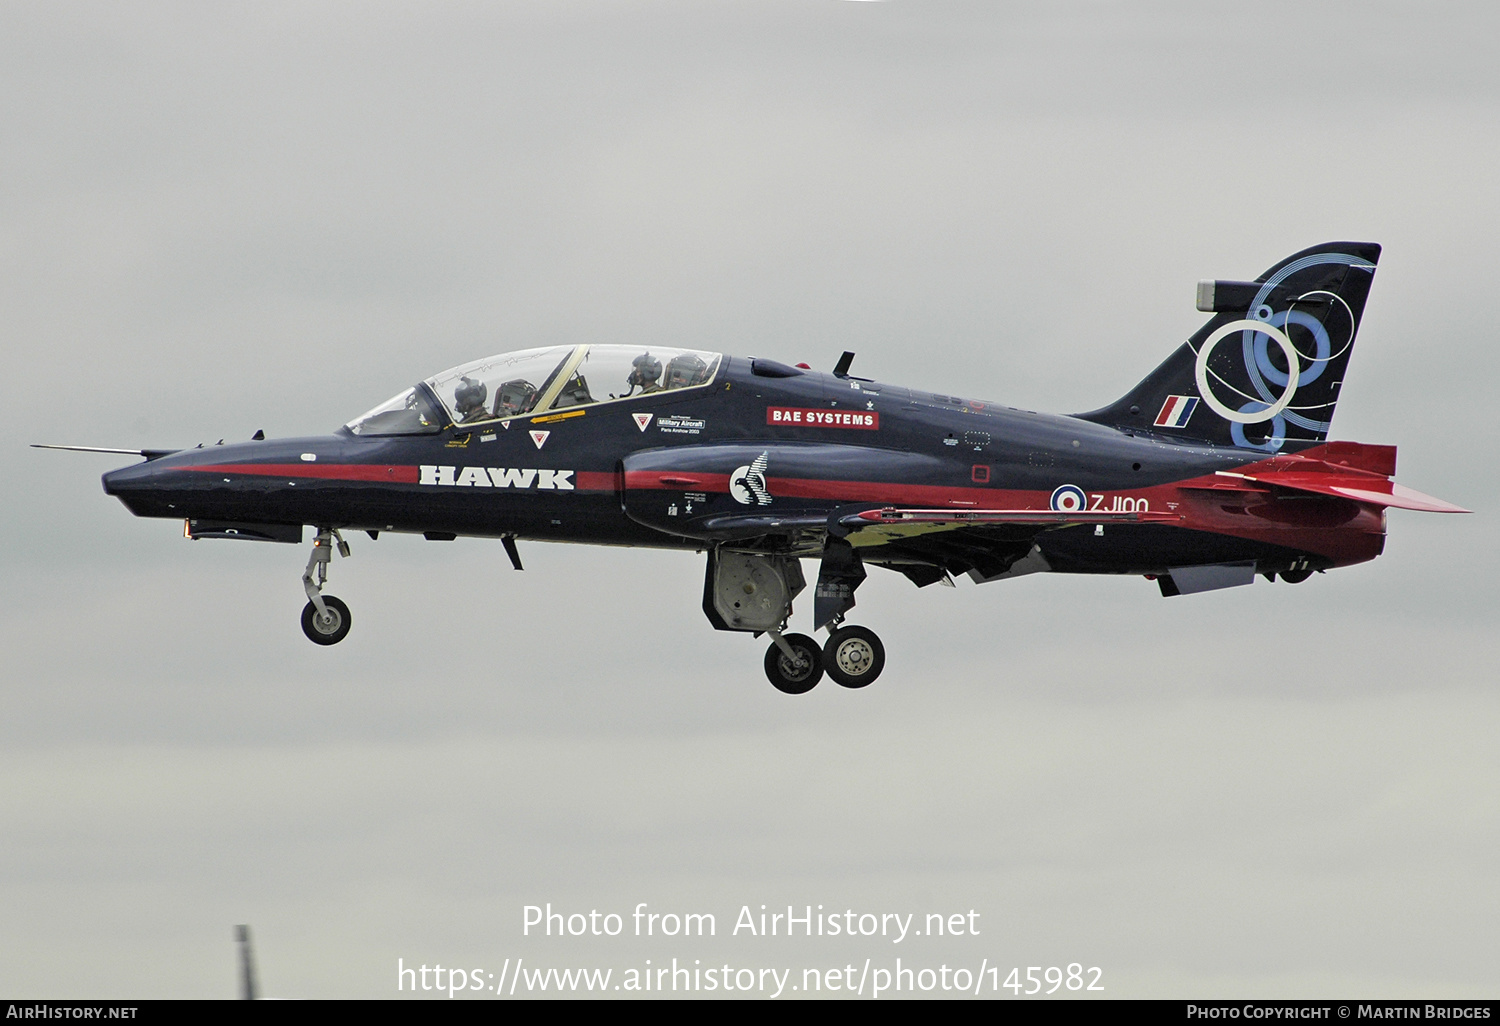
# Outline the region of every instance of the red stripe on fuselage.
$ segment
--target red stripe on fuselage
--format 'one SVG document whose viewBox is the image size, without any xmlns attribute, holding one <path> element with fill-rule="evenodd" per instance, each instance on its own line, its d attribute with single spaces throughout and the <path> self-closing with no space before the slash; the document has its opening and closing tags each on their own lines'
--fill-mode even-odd
<svg viewBox="0 0 1500 1026">
<path fill-rule="evenodd" d="M 174 468 L 188 471 L 278 477 L 294 477 L 335 480 L 376 481 L 395 483 L 417 483 L 419 476 L 418 466 L 362 464 L 321 464 L 300 462 L 284 464 L 252 463 L 217 465 L 198 465 Z"/>
<path fill-rule="evenodd" d="M 594 491 L 613 492 L 616 488 L 616 475 L 611 472 L 576 471 L 574 475 L 576 485 L 575 490 L 582 491 Z"/>
<path fill-rule="evenodd" d="M 178 466 L 174 469 L 188 469 L 206 474 L 253 474 L 259 477 L 315 477 L 333 481 L 389 481 L 394 484 L 417 484 L 417 466 L 394 466 L 387 463 L 206 463 L 200 466 Z"/>
<path fill-rule="evenodd" d="M 726 493 L 730 491 L 730 475 L 709 473 L 669 471 L 625 471 L 625 486 L 627 490 L 664 490 Z"/>
</svg>

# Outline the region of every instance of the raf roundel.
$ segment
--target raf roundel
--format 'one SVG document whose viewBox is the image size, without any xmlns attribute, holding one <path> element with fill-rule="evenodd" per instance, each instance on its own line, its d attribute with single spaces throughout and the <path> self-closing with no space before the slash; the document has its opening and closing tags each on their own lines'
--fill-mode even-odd
<svg viewBox="0 0 1500 1026">
<path fill-rule="evenodd" d="M 1084 491 L 1076 485 L 1065 484 L 1056 488 L 1052 493 L 1050 499 L 1050 508 L 1055 511 L 1071 513 L 1083 511 L 1086 507 L 1087 497 Z"/>
</svg>

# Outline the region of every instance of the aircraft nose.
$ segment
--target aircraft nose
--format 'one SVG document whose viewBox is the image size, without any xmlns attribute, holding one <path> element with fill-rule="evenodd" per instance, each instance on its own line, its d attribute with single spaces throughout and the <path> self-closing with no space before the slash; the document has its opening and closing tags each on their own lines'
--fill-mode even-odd
<svg viewBox="0 0 1500 1026">
<path fill-rule="evenodd" d="M 105 473 L 101 479 L 105 493 L 117 498 L 136 516 L 177 516 L 176 503 L 167 495 L 162 472 L 151 460 L 143 463 L 122 468 Z"/>
<path fill-rule="evenodd" d="M 113 470 L 105 473 L 101 478 L 103 489 L 107 495 L 118 496 L 121 488 L 127 487 L 132 479 L 133 473 L 137 468 L 130 467 Z"/>
<path fill-rule="evenodd" d="M 303 514 L 293 506 L 307 489 L 281 479 L 280 467 L 289 466 L 301 469 L 306 461 L 315 463 L 319 449 L 333 454 L 326 440 L 302 438 L 270 443 L 263 440 L 233 445 L 219 445 L 172 451 L 144 450 L 145 461 L 102 474 L 103 491 L 119 500 L 137 516 L 167 518 L 293 522 Z"/>
<path fill-rule="evenodd" d="M 204 450 L 200 448 L 184 450 L 142 450 L 145 461 L 104 473 L 101 479 L 105 494 L 121 497 L 163 487 L 176 480 L 174 472 L 200 464 L 217 462 L 230 448 Z"/>
<path fill-rule="evenodd" d="M 101 479 L 104 491 L 109 495 L 119 497 L 147 482 L 151 476 L 149 462 L 105 472 Z"/>
</svg>

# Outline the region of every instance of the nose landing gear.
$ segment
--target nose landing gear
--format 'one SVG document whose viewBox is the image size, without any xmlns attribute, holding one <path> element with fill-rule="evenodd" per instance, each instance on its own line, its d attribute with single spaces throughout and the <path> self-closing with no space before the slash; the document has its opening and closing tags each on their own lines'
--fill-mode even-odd
<svg viewBox="0 0 1500 1026">
<path fill-rule="evenodd" d="M 301 623 L 303 631 L 310 640 L 319 645 L 333 645 L 344 639 L 350 630 L 351 618 L 347 605 L 336 597 L 322 594 L 322 588 L 326 585 L 332 548 L 336 545 L 341 557 L 348 558 L 351 550 L 336 529 L 320 527 L 303 578 L 304 588 L 309 600 L 302 612 Z"/>
<path fill-rule="evenodd" d="M 320 597 L 326 611 L 321 615 L 311 601 L 303 609 L 301 617 L 302 628 L 307 637 L 315 643 L 322 645 L 332 645 L 340 641 L 347 635 L 351 625 L 350 615 L 347 605 L 341 600 L 331 595 Z"/>
</svg>

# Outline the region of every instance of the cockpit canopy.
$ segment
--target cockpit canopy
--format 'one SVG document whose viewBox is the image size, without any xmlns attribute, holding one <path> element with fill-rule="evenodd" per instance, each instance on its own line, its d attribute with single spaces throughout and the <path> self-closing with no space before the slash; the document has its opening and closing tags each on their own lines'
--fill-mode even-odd
<svg viewBox="0 0 1500 1026">
<path fill-rule="evenodd" d="M 719 353 L 672 348 L 611 345 L 580 345 L 533 349 L 498 355 L 447 370 L 407 390 L 345 425 L 352 433 L 364 436 L 436 433 L 451 425 L 467 426 L 572 407 L 601 404 L 711 384 L 723 360 Z"/>
</svg>

